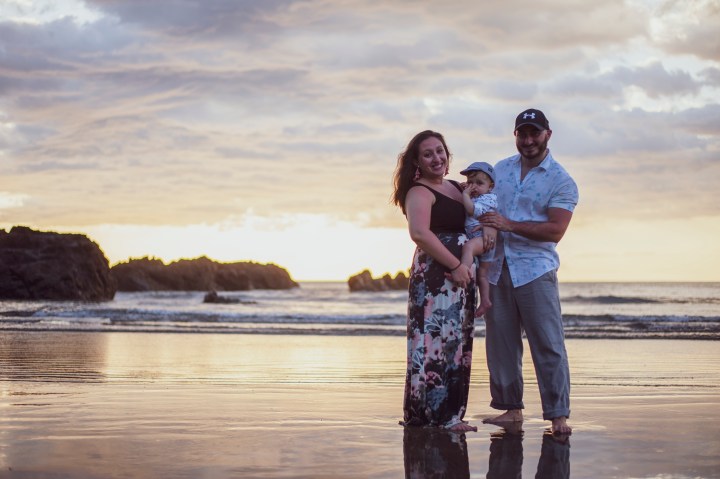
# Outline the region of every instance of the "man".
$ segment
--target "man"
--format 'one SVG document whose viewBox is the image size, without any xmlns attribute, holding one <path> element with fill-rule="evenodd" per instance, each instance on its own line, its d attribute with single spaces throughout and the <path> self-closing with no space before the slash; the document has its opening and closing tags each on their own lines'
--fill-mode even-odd
<svg viewBox="0 0 720 479">
<path fill-rule="evenodd" d="M 494 261 L 488 275 L 492 308 L 485 314 L 487 362 L 490 374 L 491 407 L 507 412 L 483 422 L 500 425 L 522 421 L 523 395 L 522 359 L 523 353 L 522 331 L 526 331 L 540 391 L 544 419 L 552 421 L 551 431 L 557 435 L 569 435 L 573 431 L 568 424 L 570 383 L 556 272 L 559 266 L 559 258 L 555 248 L 567 229 L 578 200 L 578 191 L 575 182 L 553 157 L 547 145 L 552 135 L 548 120 L 540 109 L 528 109 L 517 115 L 514 132 L 518 154 L 500 161 L 495 167 L 496 182 L 494 191 L 498 198 L 498 211 L 481 216 L 482 225 L 498 229 L 498 242 Z"/>
</svg>

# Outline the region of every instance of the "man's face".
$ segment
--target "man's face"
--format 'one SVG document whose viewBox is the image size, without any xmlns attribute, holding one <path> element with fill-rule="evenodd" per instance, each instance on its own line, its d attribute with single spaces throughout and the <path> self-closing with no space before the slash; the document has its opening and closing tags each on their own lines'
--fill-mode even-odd
<svg viewBox="0 0 720 479">
<path fill-rule="evenodd" d="M 540 130 L 531 125 L 523 125 L 515 131 L 516 145 L 519 153 L 528 160 L 535 160 L 544 155 L 552 132 L 551 130 Z"/>
</svg>

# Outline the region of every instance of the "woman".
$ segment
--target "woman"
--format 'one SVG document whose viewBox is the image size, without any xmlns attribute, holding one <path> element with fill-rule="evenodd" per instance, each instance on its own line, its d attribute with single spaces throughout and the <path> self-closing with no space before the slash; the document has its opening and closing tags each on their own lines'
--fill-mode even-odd
<svg viewBox="0 0 720 479">
<path fill-rule="evenodd" d="M 478 430 L 463 420 L 468 398 L 476 297 L 475 283 L 469 268 L 460 261 L 462 245 L 467 239 L 464 233 L 465 214 L 460 184 L 443 178 L 448 172 L 450 155 L 443 136 L 439 133 L 427 130 L 417 134 L 399 156 L 394 178 L 393 202 L 400 207 L 407 218 L 410 236 L 417 246 L 410 273 L 407 327 L 408 348 L 403 425 L 439 427 L 461 432 Z"/>
</svg>

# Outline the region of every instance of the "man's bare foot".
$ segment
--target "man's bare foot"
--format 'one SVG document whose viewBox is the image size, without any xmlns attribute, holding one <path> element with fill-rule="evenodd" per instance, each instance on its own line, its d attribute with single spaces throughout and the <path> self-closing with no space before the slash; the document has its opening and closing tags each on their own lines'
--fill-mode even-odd
<svg viewBox="0 0 720 479">
<path fill-rule="evenodd" d="M 483 301 L 480 306 L 476 309 L 475 316 L 475 318 L 479 318 L 483 316 L 492 306 L 491 302 L 489 301 Z"/>
<path fill-rule="evenodd" d="M 523 422 L 506 422 L 502 424 L 500 431 L 493 434 L 491 432 L 491 437 L 517 436 L 523 437 L 524 433 L 523 426 Z"/>
<path fill-rule="evenodd" d="M 548 441 L 552 441 L 555 443 L 563 445 L 569 445 L 570 434 L 553 434 L 549 428 L 545 430 L 543 437 L 543 442 Z"/>
<path fill-rule="evenodd" d="M 567 423 L 567 417 L 563 416 L 552 418 L 552 425 L 551 430 L 554 435 L 565 435 L 567 436 L 572 434 L 572 429 Z"/>
<path fill-rule="evenodd" d="M 473 432 L 477 432 L 477 427 L 465 422 L 461 422 L 459 423 L 454 425 L 448 428 L 448 430 L 455 432 L 467 432 L 471 431 Z"/>
<path fill-rule="evenodd" d="M 493 424 L 502 426 L 503 423 L 516 422 L 522 422 L 523 420 L 522 410 L 518 409 L 509 410 L 502 414 L 498 416 L 491 418 L 486 418 L 481 421 L 485 424 Z"/>
</svg>

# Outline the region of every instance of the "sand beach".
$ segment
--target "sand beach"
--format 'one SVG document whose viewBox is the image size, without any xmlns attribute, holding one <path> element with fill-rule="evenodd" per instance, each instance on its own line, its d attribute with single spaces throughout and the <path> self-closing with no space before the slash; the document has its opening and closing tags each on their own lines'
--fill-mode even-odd
<svg viewBox="0 0 720 479">
<path fill-rule="evenodd" d="M 495 426 L 479 424 L 490 413 L 483 338 L 477 338 L 469 416 L 480 431 L 463 435 L 401 428 L 396 422 L 400 419 L 404 368 L 404 338 L 393 336 L 360 336 L 6 331 L 0 338 L 0 478 L 156 478 L 161 477 L 328 478 L 469 477 L 692 478 L 720 477 L 720 431 L 714 418 L 720 405 L 720 341 L 568 339 L 572 378 L 572 435 L 566 444 L 546 436 L 529 358 L 526 362 L 526 417 L 522 434 L 511 434 Z"/>
</svg>

